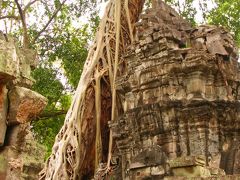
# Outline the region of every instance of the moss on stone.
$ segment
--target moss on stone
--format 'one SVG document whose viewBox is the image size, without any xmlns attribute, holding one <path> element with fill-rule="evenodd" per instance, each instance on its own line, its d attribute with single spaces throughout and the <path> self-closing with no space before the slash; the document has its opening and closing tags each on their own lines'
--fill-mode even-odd
<svg viewBox="0 0 240 180">
<path fill-rule="evenodd" d="M 5 172 L 7 168 L 7 162 L 3 155 L 0 155 L 0 172 Z"/>
</svg>

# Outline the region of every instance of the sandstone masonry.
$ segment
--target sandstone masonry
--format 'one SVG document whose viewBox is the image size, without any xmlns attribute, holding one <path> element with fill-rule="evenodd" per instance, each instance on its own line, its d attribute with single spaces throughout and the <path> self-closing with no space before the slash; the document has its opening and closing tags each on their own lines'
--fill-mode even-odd
<svg viewBox="0 0 240 180">
<path fill-rule="evenodd" d="M 240 179 L 240 155 L 240 88 L 240 78 L 238 58 L 238 51 L 232 37 L 224 28 L 207 25 L 193 27 L 170 7 L 159 1 L 156 7 L 146 10 L 137 24 L 137 34 L 135 43 L 124 56 L 127 63 L 127 72 L 117 80 L 117 90 L 125 111 L 116 122 L 110 124 L 117 147 L 114 153 L 115 157 L 120 159 L 115 172 L 115 179 L 166 179 Z"/>
<path fill-rule="evenodd" d="M 27 179 L 37 179 L 37 173 L 41 170 L 44 157 L 44 148 L 35 142 L 32 135 L 29 122 L 43 110 L 47 103 L 47 99 L 41 95 L 29 89 L 34 81 L 30 74 L 32 69 L 36 67 L 36 54 L 34 51 L 27 49 L 21 49 L 17 47 L 12 39 L 0 32 L 0 130 L 0 180 Z"/>
</svg>

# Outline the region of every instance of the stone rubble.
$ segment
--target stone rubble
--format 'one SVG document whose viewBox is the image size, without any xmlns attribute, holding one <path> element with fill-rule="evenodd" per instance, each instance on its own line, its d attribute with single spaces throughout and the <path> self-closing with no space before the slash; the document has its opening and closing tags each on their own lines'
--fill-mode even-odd
<svg viewBox="0 0 240 180">
<path fill-rule="evenodd" d="M 44 159 L 44 152 L 45 150 L 42 146 L 35 142 L 30 129 L 30 121 L 40 113 L 47 104 L 47 99 L 41 95 L 29 89 L 35 80 L 31 76 L 31 69 L 36 68 L 36 54 L 33 50 L 27 49 L 20 49 L 15 45 L 14 41 L 11 37 L 7 37 L 0 31 L 0 130 L 0 180 L 27 179 L 37 179 L 37 176 L 42 167 Z"/>
<path fill-rule="evenodd" d="M 163 179 L 167 180 L 174 179 L 240 179 L 240 157 L 240 88 L 240 78 L 238 58 L 238 51 L 232 37 L 224 28 L 207 25 L 202 25 L 198 27 L 193 27 L 170 7 L 159 0 L 158 6 L 147 10 L 141 16 L 141 20 L 136 24 L 137 28 L 136 42 L 129 49 L 125 56 L 127 67 L 125 75 L 119 77 L 116 83 L 118 93 L 125 111 L 114 123 L 110 123 L 117 148 L 113 155 L 120 158 L 119 171 L 112 175 L 121 179 Z"/>
</svg>

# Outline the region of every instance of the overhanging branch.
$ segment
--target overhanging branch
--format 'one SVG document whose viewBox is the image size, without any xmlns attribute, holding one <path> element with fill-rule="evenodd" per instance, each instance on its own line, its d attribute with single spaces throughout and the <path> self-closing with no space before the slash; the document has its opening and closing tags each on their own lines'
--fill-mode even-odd
<svg viewBox="0 0 240 180">
<path fill-rule="evenodd" d="M 6 16 L 0 16 L 0 20 L 3 19 L 10 19 L 18 20 L 22 19 L 18 16 L 12 15 L 8 15 Z"/>
<path fill-rule="evenodd" d="M 19 0 L 14 0 L 17 6 L 20 16 L 23 28 L 23 47 L 27 47 L 28 49 L 29 45 L 29 39 L 27 31 L 26 19 L 25 18 L 25 13 L 24 13 L 22 8 L 18 1 Z"/>
<path fill-rule="evenodd" d="M 23 11 L 25 13 L 29 7 L 33 4 L 39 0 L 32 0 L 34 1 L 30 1 L 25 7 Z"/>
<path fill-rule="evenodd" d="M 32 42 L 34 44 L 36 41 L 40 36 L 47 28 L 52 21 L 56 16 L 58 13 L 62 8 L 62 7 L 66 1 L 67 0 L 64 0 L 60 5 L 55 11 L 48 21 L 45 25 L 38 33 L 35 37 Z"/>
<path fill-rule="evenodd" d="M 56 110 L 52 111 L 47 111 L 42 113 L 38 116 L 33 119 L 33 121 L 43 120 L 51 118 L 58 116 L 65 115 L 67 112 L 67 110 Z"/>
</svg>

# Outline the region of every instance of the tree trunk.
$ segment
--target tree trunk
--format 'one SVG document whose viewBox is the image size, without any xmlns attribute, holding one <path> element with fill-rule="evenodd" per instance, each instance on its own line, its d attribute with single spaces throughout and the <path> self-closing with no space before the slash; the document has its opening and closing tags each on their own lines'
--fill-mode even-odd
<svg viewBox="0 0 240 180">
<path fill-rule="evenodd" d="M 117 76 L 122 74 L 126 67 L 124 60 L 121 56 L 125 51 L 126 47 L 133 42 L 134 26 L 142 10 L 144 0 L 110 0 L 100 24 L 93 47 L 90 49 L 88 57 L 85 63 L 82 75 L 71 106 L 66 116 L 65 123 L 57 136 L 52 150 L 52 154 L 47 161 L 45 167 L 40 175 L 42 179 L 80 179 L 84 178 L 89 179 L 93 176 L 98 166 L 102 162 L 107 162 L 105 169 L 107 173 L 110 168 L 110 163 L 113 141 L 111 132 L 109 132 L 108 121 L 116 119 L 118 112 L 121 108 L 120 103 L 117 103 L 117 97 L 115 87 L 115 80 Z"/>
</svg>

